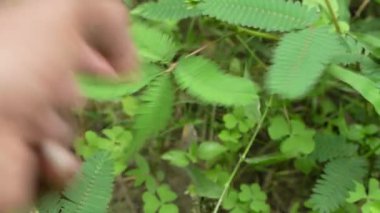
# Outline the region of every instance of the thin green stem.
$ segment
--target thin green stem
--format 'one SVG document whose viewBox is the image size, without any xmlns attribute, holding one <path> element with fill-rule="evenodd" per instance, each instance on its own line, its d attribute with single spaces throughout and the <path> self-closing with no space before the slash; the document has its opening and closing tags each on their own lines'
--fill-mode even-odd
<svg viewBox="0 0 380 213">
<path fill-rule="evenodd" d="M 276 41 L 280 39 L 277 35 L 275 35 L 268 33 L 258 31 L 242 27 L 237 27 L 237 28 L 239 32 L 243 32 L 253 36 L 261 38 L 270 40 L 274 40 Z"/>
<path fill-rule="evenodd" d="M 266 65 L 256 54 L 249 46 L 241 37 L 237 35 L 236 37 L 240 42 L 247 50 L 250 55 L 257 61 L 259 65 L 265 69 L 267 69 L 267 66 Z"/>
<path fill-rule="evenodd" d="M 325 2 L 327 6 L 329 12 L 332 18 L 332 20 L 337 32 L 340 34 L 342 33 L 342 32 L 339 25 L 337 17 L 334 12 L 332 6 L 330 2 L 330 0 L 325 0 Z"/>
<path fill-rule="evenodd" d="M 194 17 L 193 20 L 192 18 L 186 34 L 186 40 L 188 44 L 190 39 L 191 33 L 192 32 L 195 25 L 195 21 L 196 21 Z"/>
<path fill-rule="evenodd" d="M 216 110 L 217 108 L 214 104 L 212 107 L 212 112 L 210 117 L 209 126 L 209 133 L 208 140 L 213 140 L 214 136 L 214 126 L 216 114 Z"/>
<path fill-rule="evenodd" d="M 221 195 L 213 211 L 213 213 L 218 213 L 224 198 L 226 195 L 237 173 L 241 166 L 241 165 L 245 160 L 251 148 L 254 143 L 257 136 L 260 131 L 265 120 L 267 116 L 269 110 L 272 104 L 273 96 L 271 96 L 262 115 L 260 120 L 257 125 L 253 134 L 249 142 L 244 151 L 240 157 L 239 160 L 235 166 L 228 180 L 225 185 Z"/>
</svg>

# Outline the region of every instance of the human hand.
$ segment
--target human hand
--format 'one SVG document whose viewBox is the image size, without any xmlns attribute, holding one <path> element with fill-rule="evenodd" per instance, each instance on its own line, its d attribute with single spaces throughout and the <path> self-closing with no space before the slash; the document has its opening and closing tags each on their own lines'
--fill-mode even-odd
<svg viewBox="0 0 380 213">
<path fill-rule="evenodd" d="M 67 122 L 62 115 L 79 106 L 83 103 L 74 79 L 75 72 L 79 70 L 85 70 L 101 75 L 114 75 L 118 72 L 134 70 L 136 58 L 133 48 L 126 31 L 127 19 L 126 11 L 121 1 L 113 0 L 64 0 L 21 0 L 10 3 L 0 3 L 0 151 L 0 213 L 30 204 L 36 192 L 38 180 L 41 176 L 51 182 L 57 184 L 61 184 L 68 180 L 78 168 L 78 164 L 75 158 L 69 151 L 73 136 L 73 132 Z"/>
</svg>

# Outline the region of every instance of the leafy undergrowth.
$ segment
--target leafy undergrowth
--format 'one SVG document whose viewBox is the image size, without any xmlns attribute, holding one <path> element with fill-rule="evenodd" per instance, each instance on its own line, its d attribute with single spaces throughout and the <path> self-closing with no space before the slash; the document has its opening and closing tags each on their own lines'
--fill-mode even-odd
<svg viewBox="0 0 380 213">
<path fill-rule="evenodd" d="M 77 212 L 104 212 L 104 203 L 109 203 L 108 212 L 157 213 L 193 212 L 197 213 L 222 212 L 240 213 L 253 212 L 307 212 L 318 213 L 349 212 L 380 213 L 380 124 L 379 120 L 380 106 L 380 1 L 316 0 L 291 1 L 279 0 L 161 0 L 156 1 L 125 1 L 131 8 L 132 23 L 131 30 L 141 62 L 141 80 L 133 83 L 114 83 L 86 78 L 79 79 L 84 93 L 94 101 L 79 115 L 82 133 L 75 144 L 76 153 L 91 164 L 97 164 L 110 167 L 87 170 L 97 165 L 85 166 L 76 187 L 45 201 L 58 205 L 46 212 L 63 211 L 68 208 L 59 205 L 76 205 Z M 116 177 L 113 198 L 106 195 L 110 176 Z M 98 152 L 107 153 L 107 160 L 99 156 Z M 102 171 L 99 178 L 90 173 Z M 103 195 L 90 200 L 90 195 Z M 93 189 L 94 180 L 99 187 Z"/>
</svg>

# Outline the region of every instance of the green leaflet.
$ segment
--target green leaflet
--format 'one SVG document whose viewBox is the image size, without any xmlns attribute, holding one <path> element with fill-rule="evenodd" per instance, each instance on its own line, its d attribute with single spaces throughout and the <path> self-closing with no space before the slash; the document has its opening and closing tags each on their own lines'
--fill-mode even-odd
<svg viewBox="0 0 380 213">
<path fill-rule="evenodd" d="M 38 200 L 37 206 L 38 212 L 43 213 L 59 213 L 61 208 L 61 197 L 59 193 L 57 192 L 53 192 L 45 195 Z"/>
<path fill-rule="evenodd" d="M 328 71 L 328 72 L 336 78 L 351 86 L 352 87 L 357 91 L 368 101 L 372 104 L 378 114 L 380 115 L 380 90 L 377 84 L 364 76 L 344 68 L 337 66 L 331 66 Z"/>
<path fill-rule="evenodd" d="M 174 90 L 172 82 L 169 75 L 162 75 L 152 82 L 142 96 L 141 101 L 142 102 L 138 111 L 137 112 L 136 119 L 133 127 L 134 131 L 134 140 L 129 149 L 128 152 L 129 159 L 141 149 L 145 143 L 146 139 L 156 135 L 167 126 L 171 117 L 174 100 Z"/>
<path fill-rule="evenodd" d="M 285 98 L 292 99 L 296 99 L 304 96 L 317 81 L 323 72 L 324 69 L 334 55 L 344 51 L 336 34 L 330 33 L 328 28 L 324 27 L 320 27 L 318 28 L 310 28 L 297 32 L 289 33 L 283 37 L 274 53 L 273 64 L 270 69 L 266 81 L 266 85 L 270 92 L 274 94 L 278 94 Z"/>
<path fill-rule="evenodd" d="M 113 167 L 113 163 L 107 152 L 101 152 L 90 159 L 82 165 L 81 172 L 77 175 L 76 179 L 63 193 L 66 199 L 62 199 L 62 213 L 99 213 L 106 212 L 109 202 L 112 196 L 114 175 Z"/>
<path fill-rule="evenodd" d="M 157 2 L 150 2 L 140 5 L 130 12 L 148 19 L 160 21 L 167 20 L 172 20 L 177 21 L 185 18 L 197 16 L 201 15 L 201 11 L 195 7 L 189 7 L 191 6 L 184 1 L 186 0 L 161 0 Z"/>
<path fill-rule="evenodd" d="M 366 159 L 357 157 L 352 157 L 348 158 L 340 158 L 332 161 L 327 164 L 324 169 L 324 173 L 318 181 L 313 189 L 313 194 L 308 202 L 311 206 L 314 211 L 322 213 L 326 213 L 333 212 L 339 208 L 345 201 L 349 191 L 355 188 L 354 181 L 362 181 L 366 174 L 368 169 L 368 164 Z"/>
<path fill-rule="evenodd" d="M 119 81 L 113 82 L 109 80 L 103 79 L 99 79 L 94 77 L 88 76 L 78 76 L 78 79 L 81 91 L 84 95 L 86 97 L 91 99 L 100 101 L 113 100 L 120 98 L 120 97 L 130 95 L 138 91 L 144 87 L 158 75 L 161 71 L 159 67 L 155 65 L 151 64 L 142 64 L 140 69 L 141 75 L 139 80 L 134 82 Z"/>
<path fill-rule="evenodd" d="M 283 0 L 212 0 L 208 0 L 199 5 L 204 14 L 229 23 L 231 24 L 257 28 L 269 31 L 277 31 L 284 32 L 298 29 L 302 29 L 309 26 L 317 20 L 319 16 L 315 9 L 309 9 L 303 6 L 298 2 L 287 1 Z"/>
<path fill-rule="evenodd" d="M 257 90 L 255 84 L 248 79 L 238 77 L 231 75 L 224 74 L 215 63 L 201 57 L 191 57 L 189 58 L 183 58 L 179 61 L 176 69 L 174 72 L 176 80 L 180 87 L 185 90 L 191 95 L 205 102 L 227 106 L 245 106 L 258 101 Z"/>
<path fill-rule="evenodd" d="M 144 24 L 138 22 L 133 24 L 131 31 L 132 38 L 137 48 L 138 55 L 145 61 L 152 62 L 170 62 L 176 53 L 178 49 L 177 45 L 175 44 L 170 36 L 154 28 Z"/>
</svg>

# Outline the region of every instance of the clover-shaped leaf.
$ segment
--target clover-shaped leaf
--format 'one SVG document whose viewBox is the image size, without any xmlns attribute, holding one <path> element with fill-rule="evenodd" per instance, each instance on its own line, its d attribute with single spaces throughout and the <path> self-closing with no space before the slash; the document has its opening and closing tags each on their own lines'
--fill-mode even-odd
<svg viewBox="0 0 380 213">
<path fill-rule="evenodd" d="M 239 194 L 239 199 L 240 201 L 245 203 L 249 203 L 249 208 L 254 211 L 257 212 L 269 212 L 269 208 L 268 204 L 266 204 L 267 195 L 263 192 L 258 184 L 254 184 L 250 185 L 243 184 L 242 186 L 241 184 L 241 190 Z"/>
<path fill-rule="evenodd" d="M 163 205 L 162 205 L 159 211 L 159 213 L 178 213 L 179 211 L 179 210 L 177 206 L 173 204 L 165 204 Z"/>
<path fill-rule="evenodd" d="M 223 201 L 223 204 L 222 205 L 224 209 L 229 210 L 233 209 L 237 204 L 239 198 L 238 198 L 239 196 L 237 192 L 233 190 L 229 192 Z"/>
<path fill-rule="evenodd" d="M 238 123 L 238 121 L 236 117 L 232 114 L 227 114 L 223 116 L 223 120 L 226 128 L 228 129 L 232 129 L 235 128 Z"/>
<path fill-rule="evenodd" d="M 271 139 L 274 140 L 278 140 L 290 134 L 290 131 L 289 126 L 287 122 L 284 117 L 280 116 L 276 116 L 270 120 L 270 124 L 268 128 L 268 133 Z"/>
<path fill-rule="evenodd" d="M 227 142 L 238 143 L 239 139 L 241 136 L 241 134 L 240 133 L 235 131 L 224 130 L 220 132 L 218 136 L 222 141 Z"/>
<path fill-rule="evenodd" d="M 314 150 L 315 144 L 314 140 L 315 130 L 310 129 L 306 128 L 306 127 L 302 121 L 298 120 L 291 120 L 290 125 L 291 123 L 291 132 L 288 138 L 284 140 L 281 144 L 281 145 L 280 149 L 282 153 L 292 155 L 309 154 Z"/>
<path fill-rule="evenodd" d="M 146 213 L 155 213 L 160 207 L 161 203 L 158 199 L 154 193 L 148 192 L 144 192 L 142 199 L 143 197 L 144 207 L 143 205 L 144 211 Z"/>
<path fill-rule="evenodd" d="M 151 178 L 150 174 L 150 170 L 148 162 L 147 163 L 146 159 L 139 155 L 137 155 L 135 159 L 136 159 L 136 162 L 137 168 L 131 170 L 126 173 L 129 176 L 133 176 L 135 179 L 134 186 L 141 186 L 141 185 L 149 180 L 149 178 Z"/>
<path fill-rule="evenodd" d="M 367 195 L 366 190 L 363 184 L 356 182 L 355 183 L 355 187 L 354 191 L 349 191 L 349 196 L 346 201 L 350 203 L 354 203 L 360 201 L 365 200 L 365 202 L 361 208 L 361 212 L 366 213 L 375 213 L 380 212 L 380 192 L 379 181 L 373 178 L 369 179 L 368 193 Z"/>
<path fill-rule="evenodd" d="M 165 203 L 175 201 L 173 200 L 177 199 L 177 194 L 176 194 L 172 191 L 168 185 L 162 185 L 157 188 L 157 193 L 161 201 Z"/>
<path fill-rule="evenodd" d="M 177 198 L 177 195 L 172 191 L 168 185 L 162 185 L 157 188 L 155 192 L 153 191 L 148 191 L 143 194 L 144 210 L 145 213 L 156 213 L 157 211 L 160 213 L 178 213 L 179 211 L 178 207 L 171 203 L 172 202 Z"/>
<path fill-rule="evenodd" d="M 239 200 L 245 202 L 247 202 L 251 200 L 252 198 L 252 194 L 251 189 L 248 185 L 244 184 L 242 186 L 241 184 L 240 190 L 241 188 L 241 192 L 239 194 Z"/>
<path fill-rule="evenodd" d="M 367 197 L 367 195 L 366 190 L 363 184 L 356 182 L 355 183 L 355 187 L 354 191 L 350 191 L 349 194 L 348 198 L 345 200 L 350 203 L 354 203 L 360 200 L 368 198 Z"/>
</svg>

